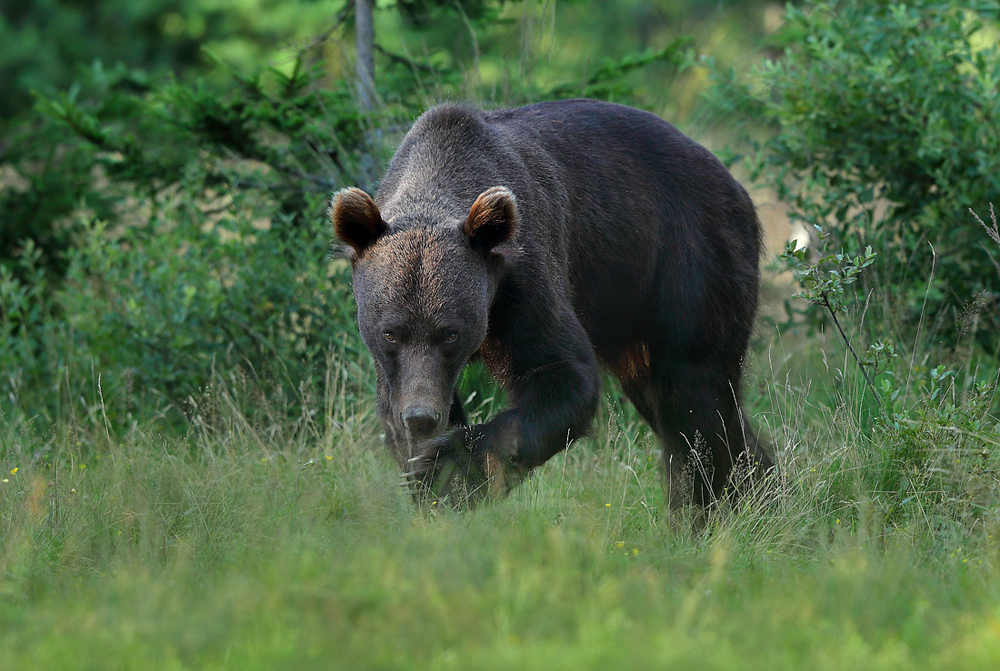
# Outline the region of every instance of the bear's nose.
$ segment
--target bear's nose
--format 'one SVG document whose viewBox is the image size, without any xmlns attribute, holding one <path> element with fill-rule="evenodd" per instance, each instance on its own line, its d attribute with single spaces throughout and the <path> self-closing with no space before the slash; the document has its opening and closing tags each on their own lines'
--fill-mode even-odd
<svg viewBox="0 0 1000 671">
<path fill-rule="evenodd" d="M 437 426 L 441 414 L 428 407 L 412 407 L 405 410 L 401 413 L 401 418 L 407 429 L 411 437 L 417 439 L 429 437 L 433 432 Z"/>
</svg>

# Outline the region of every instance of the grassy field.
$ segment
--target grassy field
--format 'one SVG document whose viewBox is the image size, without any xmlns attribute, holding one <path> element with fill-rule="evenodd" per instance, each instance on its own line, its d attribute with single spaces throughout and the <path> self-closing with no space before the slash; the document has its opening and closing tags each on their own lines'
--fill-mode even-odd
<svg viewBox="0 0 1000 671">
<path fill-rule="evenodd" d="M 654 668 L 985 669 L 1000 664 L 1000 528 L 996 468 L 1000 435 L 972 391 L 959 402 L 913 402 L 909 425 L 870 422 L 860 386 L 820 369 L 806 389 L 778 368 L 796 354 L 770 349 L 757 356 L 756 421 L 777 447 L 783 474 L 774 497 L 715 512 L 702 532 L 664 512 L 654 439 L 610 388 L 594 434 L 547 464 L 508 499 L 467 513 L 415 513 L 379 443 L 370 408 L 348 410 L 333 397 L 296 425 L 251 426 L 220 382 L 212 421 L 171 440 L 135 427 L 120 437 L 104 425 L 100 408 L 75 425 L 44 428 L 8 415 L 0 425 L 4 459 L 0 500 L 0 669 Z"/>
<path fill-rule="evenodd" d="M 961 7 L 921 22 L 920 7 L 862 8 L 842 31 L 822 8 L 767 42 L 767 67 L 740 82 L 716 74 L 750 67 L 750 49 L 779 23 L 776 6 L 745 14 L 698 2 L 698 15 L 606 19 L 585 3 L 560 4 L 558 41 L 555 3 L 508 3 L 519 18 L 476 30 L 460 6 L 449 33 L 428 21 L 431 45 L 462 38 L 412 74 L 384 81 L 386 107 L 369 119 L 321 79 L 289 97 L 288 58 L 263 79 L 226 67 L 219 88 L 151 84 L 94 63 L 94 82 L 41 106 L 79 131 L 79 147 L 45 124 L 6 144 L 32 150 L 0 166 L 0 191 L 25 195 L 26 232 L 68 231 L 65 278 L 32 243 L 0 264 L 0 670 L 329 669 L 941 669 L 1000 669 L 1000 433 L 996 339 L 975 337 L 996 324 L 970 259 L 992 273 L 998 237 L 947 213 L 965 201 L 981 212 L 990 185 L 995 78 L 986 49 L 966 44 L 974 14 Z M 371 184 L 419 107 L 460 94 L 490 105 L 556 97 L 561 85 L 657 109 L 708 144 L 735 157 L 745 122 L 752 138 L 779 124 L 776 194 L 795 183 L 782 205 L 761 208 L 768 219 L 799 198 L 820 198 L 805 210 L 855 240 L 855 208 L 892 212 L 881 253 L 890 265 L 849 300 L 841 318 L 862 357 L 872 342 L 894 342 L 901 355 L 872 369 L 878 402 L 833 331 L 777 336 L 761 327 L 745 395 L 751 419 L 774 448 L 781 474 L 761 496 L 713 508 L 695 531 L 694 510 L 671 516 L 664 505 L 655 439 L 610 382 L 592 434 L 546 464 L 507 498 L 467 512 L 415 510 L 378 438 L 371 362 L 355 330 L 347 260 L 328 261 L 327 175 L 339 186 Z M 621 36 L 640 20 L 651 47 L 694 31 L 697 51 L 638 67 Z M 479 368 L 462 382 L 473 420 L 483 420 L 501 405 Z M 795 291 L 771 278 L 762 298 L 767 317 L 782 321 L 782 302 Z M 816 157 L 814 172 L 785 173 L 794 156 Z M 772 177 L 751 178 L 753 150 L 736 168 L 747 187 Z M 67 197 L 66 218 L 37 207 Z M 934 279 L 947 267 L 969 286 Z M 322 75 L 340 82 L 349 58 Z M 702 112 L 698 96 L 711 84 L 714 100 Z M 407 55 L 406 31 L 387 51 Z M 914 66 L 888 79 L 885 63 Z M 467 31 L 475 63 L 460 59 Z M 854 194 L 839 179 L 862 175 Z M 898 203 L 881 189 L 899 183 Z M 770 231 L 779 248 L 789 235 Z M 907 146 L 919 160 L 900 161 Z"/>
</svg>

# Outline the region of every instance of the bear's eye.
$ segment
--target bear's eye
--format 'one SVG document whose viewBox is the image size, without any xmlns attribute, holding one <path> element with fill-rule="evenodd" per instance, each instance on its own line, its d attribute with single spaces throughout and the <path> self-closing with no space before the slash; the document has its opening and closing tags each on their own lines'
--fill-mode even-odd
<svg viewBox="0 0 1000 671">
<path fill-rule="evenodd" d="M 393 333 L 388 331 L 383 332 L 383 338 L 390 343 L 396 343 L 397 340 Z"/>
<path fill-rule="evenodd" d="M 450 344 L 456 342 L 458 338 L 457 332 L 449 332 L 446 336 L 445 343 Z"/>
</svg>

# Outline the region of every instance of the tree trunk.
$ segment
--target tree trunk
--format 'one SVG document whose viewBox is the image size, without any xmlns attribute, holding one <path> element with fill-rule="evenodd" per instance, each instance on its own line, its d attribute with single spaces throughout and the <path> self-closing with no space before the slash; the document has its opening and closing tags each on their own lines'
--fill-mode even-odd
<svg viewBox="0 0 1000 671">
<path fill-rule="evenodd" d="M 361 109 L 367 111 L 373 109 L 375 102 L 374 37 L 373 16 L 374 0 L 355 0 L 356 30 L 356 46 L 357 58 L 356 65 L 358 101 Z"/>
</svg>

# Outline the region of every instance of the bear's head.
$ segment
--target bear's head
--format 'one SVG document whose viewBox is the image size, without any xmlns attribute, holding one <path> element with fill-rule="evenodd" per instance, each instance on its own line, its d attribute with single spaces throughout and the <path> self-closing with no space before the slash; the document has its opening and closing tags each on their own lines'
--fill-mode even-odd
<svg viewBox="0 0 1000 671">
<path fill-rule="evenodd" d="M 435 437 L 447 430 L 454 389 L 462 367 L 480 347 L 487 334 L 489 310 L 505 260 L 499 250 L 510 240 L 519 222 L 515 197 L 506 187 L 492 187 L 474 200 L 465 218 L 452 221 L 426 221 L 401 225 L 385 221 L 372 197 L 357 188 L 341 189 L 332 199 L 330 214 L 336 236 L 349 247 L 354 273 L 353 281 L 361 337 L 375 360 L 378 376 L 380 413 L 397 444 L 405 444 L 410 455 L 416 442 Z"/>
</svg>

